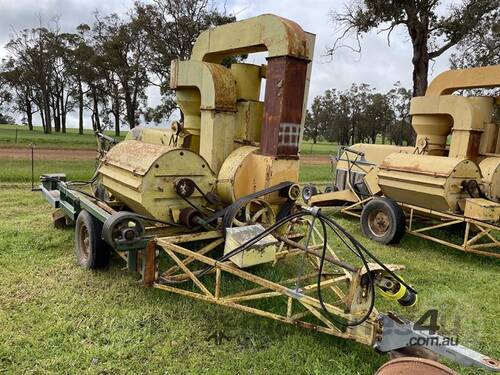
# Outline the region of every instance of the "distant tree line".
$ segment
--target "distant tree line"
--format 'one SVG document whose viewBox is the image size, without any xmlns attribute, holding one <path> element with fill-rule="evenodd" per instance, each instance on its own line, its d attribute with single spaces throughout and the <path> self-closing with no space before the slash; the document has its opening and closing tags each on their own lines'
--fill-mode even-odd
<svg viewBox="0 0 500 375">
<path fill-rule="evenodd" d="M 338 143 L 344 145 L 359 143 L 375 143 L 379 141 L 383 143 L 392 143 L 398 145 L 408 144 L 411 138 L 411 131 L 409 111 L 409 105 L 412 94 L 410 90 L 403 87 L 398 81 L 388 93 L 379 93 L 367 84 L 353 84 L 349 89 L 341 91 L 334 89 L 328 90 L 322 95 L 314 98 L 310 108 L 306 113 L 304 138 L 315 143 L 321 140 Z"/>
<path fill-rule="evenodd" d="M 210 27 L 235 21 L 235 17 L 224 13 L 211 6 L 208 0 L 156 0 L 151 3 L 136 2 L 125 16 L 94 14 L 94 24 L 81 24 L 72 32 L 61 32 L 57 17 L 48 24 L 16 32 L 6 46 L 8 57 L 2 60 L 0 70 L 0 109 L 8 104 L 11 110 L 20 114 L 30 130 L 33 129 L 33 117 L 36 113 L 40 116 L 44 132 L 66 132 L 68 112 L 77 111 L 79 132 L 84 133 L 84 111 L 90 112 L 93 129 L 114 128 L 117 136 L 120 132 L 120 125 L 125 124 L 132 128 L 138 125 L 142 115 L 146 121 L 160 122 L 169 116 L 175 107 L 173 95 L 168 89 L 170 74 L 170 61 L 176 58 L 188 59 L 194 42 L 200 32 Z M 160 87 L 161 104 L 153 108 L 147 106 L 147 89 L 150 85 Z"/>
<path fill-rule="evenodd" d="M 173 94 L 169 89 L 170 63 L 175 58 L 188 59 L 195 39 L 205 29 L 237 20 L 234 15 L 228 15 L 212 6 L 210 0 L 154 0 L 150 3 L 137 2 L 124 16 L 94 13 L 94 23 L 78 25 L 73 32 L 61 32 L 57 17 L 48 24 L 16 32 L 6 46 L 9 55 L 0 63 L 0 123 L 14 122 L 13 118 L 5 114 L 7 109 L 22 116 L 24 123 L 33 129 L 33 115 L 39 115 L 45 133 L 66 131 L 68 112 L 77 111 L 79 132 L 83 133 L 85 111 L 90 114 L 93 129 L 113 128 L 118 136 L 121 124 L 134 128 L 142 120 L 159 123 L 168 117 L 176 107 Z M 496 64 L 500 63 L 500 0 L 463 0 L 448 7 L 447 14 L 442 16 L 437 13 L 442 1 L 402 1 L 356 0 L 347 3 L 343 12 L 331 12 L 337 27 L 337 38 L 328 52 L 332 53 L 343 46 L 348 36 L 355 36 L 355 45 L 348 48 L 360 51 L 359 39 L 370 30 L 386 31 L 388 42 L 394 28 L 401 26 L 406 28 L 412 44 L 413 86 L 411 92 L 397 84 L 388 93 L 378 93 L 367 84 L 353 84 L 350 89 L 343 91 L 332 89 L 313 99 L 306 117 L 305 137 L 315 142 L 322 139 L 346 144 L 358 142 L 376 142 L 378 135 L 383 142 L 398 144 L 412 143 L 414 135 L 411 130 L 408 112 L 410 97 L 425 94 L 429 63 L 449 49 L 455 48 L 450 63 L 452 68 Z M 161 94 L 161 103 L 155 107 L 147 107 L 147 88 L 157 86 Z"/>
</svg>

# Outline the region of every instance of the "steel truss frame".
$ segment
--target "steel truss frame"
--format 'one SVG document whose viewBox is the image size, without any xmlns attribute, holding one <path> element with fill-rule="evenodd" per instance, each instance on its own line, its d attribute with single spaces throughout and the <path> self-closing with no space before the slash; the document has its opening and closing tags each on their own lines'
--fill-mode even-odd
<svg viewBox="0 0 500 375">
<path fill-rule="evenodd" d="M 300 327 L 356 341 L 370 346 L 374 345 L 376 339 L 381 329 L 377 310 L 373 309 L 368 319 L 360 325 L 352 327 L 342 327 L 323 312 L 320 301 L 310 294 L 317 290 L 317 283 L 310 283 L 313 278 L 317 277 L 317 272 L 302 275 L 298 277 L 275 281 L 256 275 L 245 269 L 240 269 L 229 261 L 220 262 L 206 255 L 224 242 L 224 236 L 218 231 L 155 238 L 149 241 L 142 257 L 143 265 L 141 271 L 145 285 L 210 303 L 220 305 Z M 330 293 L 339 303 L 324 303 L 330 315 L 340 320 L 357 320 L 366 313 L 371 295 L 369 288 L 362 287 L 360 283 L 363 270 L 353 273 L 339 268 L 339 272 L 324 274 L 321 287 L 324 294 Z M 274 264 L 260 265 L 264 267 L 273 266 L 285 258 L 300 255 L 317 271 L 320 259 L 297 248 L 293 248 L 281 240 Z M 252 306 L 255 302 L 272 298 L 281 298 L 287 314 L 277 313 L 264 308 Z M 234 280 L 223 281 L 226 274 L 247 281 L 251 288 L 233 293 L 226 293 L 225 286 L 230 286 Z M 173 284 L 162 282 L 165 278 L 171 280 L 190 280 L 196 287 L 197 291 L 183 289 Z M 311 238 L 311 249 L 319 248 L 322 237 L 318 229 L 314 227 Z M 198 277 L 199 272 L 192 266 L 200 263 L 204 266 L 213 267 L 210 272 L 202 277 Z M 165 255 L 174 265 L 165 270 L 161 269 L 159 259 L 161 254 Z M 197 251 L 191 250 L 184 245 L 204 240 L 203 246 Z M 331 247 L 327 246 L 330 257 L 338 258 Z M 348 287 L 345 293 L 341 288 L 341 283 L 347 283 Z M 299 311 L 294 305 L 294 301 L 304 308 Z M 391 269 L 400 269 L 403 267 L 390 265 Z M 295 284 L 298 280 L 301 284 L 298 290 Z M 307 317 L 312 319 L 314 323 L 303 319 Z"/>
<path fill-rule="evenodd" d="M 457 215 L 433 210 L 398 202 L 397 202 L 407 213 L 406 233 L 422 238 L 462 251 L 490 257 L 500 258 L 500 252 L 494 252 L 500 250 L 500 226 L 461 215 Z M 464 230 L 458 243 L 452 239 L 446 240 L 437 236 L 436 229 L 452 228 Z M 370 197 L 349 205 L 340 209 L 340 212 L 346 214 L 360 218 L 359 210 L 369 201 L 375 197 Z"/>
</svg>

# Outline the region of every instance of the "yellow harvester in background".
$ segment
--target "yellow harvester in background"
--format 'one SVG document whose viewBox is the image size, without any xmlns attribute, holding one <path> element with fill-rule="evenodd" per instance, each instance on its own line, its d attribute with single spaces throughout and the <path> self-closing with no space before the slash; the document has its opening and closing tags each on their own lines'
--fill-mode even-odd
<svg viewBox="0 0 500 375">
<path fill-rule="evenodd" d="M 492 88 L 500 86 L 500 65 L 486 67 L 447 71 L 435 78 L 429 86 L 425 96 L 412 98 L 411 104 L 412 126 L 417 135 L 415 147 L 402 147 L 390 145 L 357 144 L 350 147 L 343 147 L 335 160 L 336 172 L 333 186 L 326 193 L 314 195 L 314 189 L 309 186 L 305 188 L 303 196 L 311 206 L 342 206 L 342 212 L 361 217 L 362 230 L 369 238 L 385 244 L 398 243 L 406 232 L 458 249 L 484 255 L 500 256 L 500 139 L 499 124 L 495 122 L 495 114 L 499 101 L 499 97 L 451 95 L 461 89 Z M 449 236 L 442 231 L 450 226 L 461 230 L 461 236 Z"/>
</svg>

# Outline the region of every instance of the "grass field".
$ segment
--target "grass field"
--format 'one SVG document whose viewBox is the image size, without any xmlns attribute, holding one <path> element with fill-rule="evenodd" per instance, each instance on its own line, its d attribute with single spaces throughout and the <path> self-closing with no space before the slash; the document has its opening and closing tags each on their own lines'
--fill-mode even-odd
<svg viewBox="0 0 500 375">
<path fill-rule="evenodd" d="M 31 164 L 29 160 L 0 160 L 0 270 L 0 373 L 15 374 L 35 373 L 100 374 L 144 373 L 183 374 L 235 374 L 373 374 L 388 357 L 359 344 L 293 327 L 236 311 L 228 310 L 157 290 L 144 289 L 138 282 L 138 276 L 122 270 L 123 263 L 115 259 L 109 270 L 100 272 L 85 271 L 74 264 L 73 229 L 55 230 L 51 224 L 51 209 L 38 193 L 30 192 Z M 459 339 L 461 343 L 496 358 L 500 357 L 500 312 L 499 299 L 500 281 L 497 277 L 500 261 L 466 254 L 426 241 L 406 236 L 400 245 L 388 247 L 370 242 L 361 235 L 358 221 L 331 214 L 378 256 L 387 262 L 404 264 L 403 277 L 419 291 L 419 304 L 407 310 L 380 298 L 376 302 L 379 311 L 395 311 L 415 321 L 428 309 L 438 309 L 441 331 Z M 95 160 L 35 160 L 35 184 L 40 174 L 52 172 L 65 172 L 69 179 L 87 180 L 93 173 Z M 38 147 L 72 148 L 95 148 L 95 140 L 92 134 L 45 135 L 37 133 L 21 136 L 18 131 L 18 140 L 24 139 L 25 146 L 39 136 Z M 325 182 L 331 180 L 331 166 L 302 164 L 300 174 L 301 182 Z M 12 129 L 0 125 L 0 147 L 11 145 Z M 336 145 L 313 144 L 313 154 L 335 153 Z M 219 328 L 230 338 L 218 345 L 208 337 Z M 462 374 L 478 374 L 477 369 L 465 369 L 446 363 Z M 307 143 L 301 151 L 307 153 Z"/>
<path fill-rule="evenodd" d="M 66 173 L 68 180 L 88 180 L 93 174 L 96 164 L 95 160 L 35 160 L 34 169 L 34 181 L 38 185 L 40 175 L 48 173 Z M 4 160 L 0 159 L 0 182 L 30 182 L 32 177 L 31 160 Z M 77 169 L 74 165 L 78 165 Z"/>
<path fill-rule="evenodd" d="M 69 180 L 88 180 L 92 175 L 95 168 L 95 160 L 39 160 L 35 159 L 34 176 L 35 182 L 39 181 L 39 176 L 48 173 L 66 173 Z M 31 182 L 31 160 L 12 160 L 0 159 L 0 182 Z M 306 164 L 301 166 L 300 173 L 300 181 L 305 182 L 319 182 L 331 180 L 331 167 L 328 165 L 308 165 Z M 74 167 L 78 164 L 78 168 Z"/>
<path fill-rule="evenodd" d="M 0 125 L 0 147 L 25 147 L 31 144 L 35 144 L 39 148 L 46 147 L 44 148 L 86 149 L 96 149 L 96 140 L 92 131 L 85 128 L 85 134 L 81 135 L 78 134 L 78 129 L 68 128 L 66 133 L 58 133 L 44 134 L 41 127 L 34 127 L 34 131 L 29 131 L 27 126 L 15 125 Z M 105 133 L 111 136 L 115 136 L 112 131 L 106 131 Z M 127 132 L 123 132 L 122 136 L 118 138 L 123 139 Z M 16 129 L 17 131 L 17 139 L 16 136 Z"/>
<path fill-rule="evenodd" d="M 324 142 L 320 142 L 315 144 L 312 142 L 307 141 L 303 141 L 301 145 L 301 154 L 308 155 L 336 155 L 338 149 L 338 145 L 333 143 Z"/>
<path fill-rule="evenodd" d="M 59 133 L 44 134 L 41 127 L 35 127 L 33 131 L 29 131 L 26 126 L 14 125 L 0 125 L 0 147 L 22 147 L 34 144 L 39 148 L 62 148 L 95 149 L 96 145 L 95 136 L 91 130 L 86 129 L 84 135 L 79 135 L 77 129 L 67 129 L 67 134 Z M 336 154 L 338 145 L 332 143 L 322 142 L 315 144 L 311 142 L 303 141 L 301 148 L 301 153 L 307 155 L 323 155 Z M 115 136 L 112 131 L 106 131 L 105 133 L 111 136 Z M 123 139 L 127 132 L 122 130 L 122 136 L 118 139 Z M 16 137 L 16 128 L 17 130 L 17 140 Z"/>
<path fill-rule="evenodd" d="M 189 374 L 200 373 L 235 374 L 372 374 L 387 358 L 359 344 L 304 330 L 243 313 L 224 309 L 157 290 L 145 289 L 138 284 L 136 275 L 122 271 L 123 263 L 114 260 L 109 271 L 89 272 L 75 266 L 73 252 L 73 230 L 55 230 L 50 223 L 51 209 L 38 193 L 29 192 L 29 186 L 4 184 L 0 188 L 0 266 L 2 270 L 0 281 L 0 372 L 11 374 L 33 373 L 102 374 L 141 373 Z M 394 310 L 414 320 L 431 308 L 439 309 L 439 321 L 443 331 L 458 336 L 461 343 L 494 357 L 500 357 L 500 341 L 498 261 L 469 255 L 407 236 L 397 248 L 377 245 L 361 237 L 357 221 L 334 216 L 349 230 L 383 260 L 407 265 L 402 276 L 419 291 L 419 302 L 416 307 L 405 309 L 379 298 L 377 305 L 380 311 Z M 230 339 L 218 345 L 207 337 L 220 328 Z M 461 374 L 478 374 L 476 369 L 458 369 Z"/>
</svg>

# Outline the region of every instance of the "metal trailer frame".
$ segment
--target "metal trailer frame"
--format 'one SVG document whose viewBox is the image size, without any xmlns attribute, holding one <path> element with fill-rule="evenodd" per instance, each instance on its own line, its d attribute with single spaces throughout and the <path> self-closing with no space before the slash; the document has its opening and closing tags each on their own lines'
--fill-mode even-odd
<svg viewBox="0 0 500 375">
<path fill-rule="evenodd" d="M 229 261 L 219 261 L 206 255 L 224 243 L 224 235 L 219 231 L 210 231 L 162 236 L 162 227 L 146 227 L 146 235 L 132 244 L 119 244 L 115 250 L 122 259 L 126 261 L 128 270 L 140 273 L 144 286 L 163 290 L 206 302 L 227 307 L 296 326 L 358 342 L 372 347 L 382 353 L 410 346 L 419 338 L 425 342 L 422 346 L 464 366 L 474 366 L 500 372 L 500 362 L 460 345 L 449 344 L 447 338 L 428 331 L 417 329 L 413 323 L 392 313 L 382 314 L 374 308 L 364 322 L 353 327 L 342 325 L 343 321 L 357 319 L 366 314 L 372 290 L 361 281 L 367 270 L 363 267 L 352 272 L 340 267 L 331 267 L 330 272 L 324 272 L 319 287 L 334 297 L 334 301 L 325 300 L 324 304 L 309 294 L 317 290 L 319 284 L 307 282 L 317 276 L 320 259 L 294 240 L 305 238 L 304 234 L 293 230 L 294 226 L 307 224 L 307 220 L 300 219 L 290 225 L 279 238 L 279 246 L 273 265 L 291 257 L 302 256 L 302 262 L 312 267 L 313 273 L 301 273 L 296 277 L 275 281 L 240 268 Z M 42 182 L 41 191 L 54 208 L 62 210 L 64 215 L 54 216 L 55 222 L 67 216 L 70 221 L 75 221 L 82 209 L 88 212 L 96 219 L 103 222 L 116 211 L 102 202 L 66 186 L 64 182 L 54 180 Z M 282 308 L 287 313 L 278 313 L 262 307 L 250 305 L 272 298 L 282 298 Z M 224 286 L 230 284 L 223 279 L 227 276 L 248 283 L 243 290 L 227 293 Z M 321 248 L 323 239 L 320 231 L 309 222 L 311 244 L 309 249 Z M 166 284 L 165 280 L 181 282 L 186 281 L 192 286 L 196 286 L 197 292 Z M 199 269 L 192 268 L 197 264 L 211 267 L 210 271 L 199 278 Z M 327 244 L 328 257 L 340 262 L 333 248 Z M 380 265 L 369 263 L 369 272 L 382 271 Z M 403 269 L 398 265 L 385 265 L 392 271 Z M 196 251 L 188 248 L 187 244 L 201 244 Z M 167 258 L 171 264 L 167 269 L 165 263 L 160 260 Z"/>
<path fill-rule="evenodd" d="M 484 256 L 490 256 L 496 258 L 500 258 L 500 252 L 495 252 L 495 250 L 500 250 L 500 226 L 490 223 L 467 217 L 463 215 L 452 214 L 424 208 L 400 202 L 396 202 L 403 208 L 407 215 L 406 233 L 422 238 L 459 250 Z M 339 212 L 360 218 L 359 210 L 367 203 L 376 197 L 372 196 L 361 200 L 357 202 L 341 208 Z M 445 240 L 436 233 L 437 229 L 453 228 L 463 231 L 459 239 L 455 241 L 452 239 Z M 494 235 L 498 235 L 497 239 Z"/>
<path fill-rule="evenodd" d="M 377 309 L 373 310 L 366 322 L 361 325 L 346 329 L 320 312 L 322 308 L 318 299 L 308 295 L 317 290 L 317 283 L 308 283 L 318 272 L 313 272 L 298 279 L 294 277 L 285 280 L 273 281 L 239 268 L 230 261 L 218 262 L 206 255 L 224 243 L 224 235 L 218 231 L 212 231 L 181 234 L 163 237 L 161 227 L 150 227 L 146 229 L 147 236 L 130 246 L 114 250 L 126 262 L 128 270 L 140 273 L 144 285 L 224 306 L 320 332 L 356 341 L 371 346 L 375 344 L 375 337 L 380 336 L 380 328 Z M 112 208 L 77 191 L 67 187 L 64 182 L 53 181 L 41 185 L 42 193 L 53 207 L 61 210 L 73 223 L 82 209 L 86 211 L 103 223 L 113 212 Z M 348 313 L 345 309 L 326 303 L 328 311 L 341 320 L 358 318 L 364 313 L 363 308 L 368 300 L 367 289 L 359 284 L 364 271 L 353 280 L 352 274 L 340 268 L 337 273 L 323 277 L 321 287 L 333 292 L 336 298 L 346 300 L 356 312 Z M 289 257 L 302 255 L 312 268 L 317 271 L 320 260 L 298 248 L 294 248 L 281 240 L 274 264 Z M 246 302 L 251 302 L 276 297 L 285 297 L 286 314 L 279 314 L 263 309 L 242 304 Z M 224 295 L 223 274 L 229 274 L 253 284 L 255 288 Z M 164 277 L 180 280 L 190 280 L 198 288 L 198 293 L 162 283 Z M 215 274 L 215 287 L 210 286 L 210 277 L 198 278 L 195 270 L 189 268 L 196 263 L 214 267 L 207 276 Z M 318 248 L 322 238 L 318 229 L 314 226 L 311 236 L 311 249 Z M 165 270 L 161 270 L 160 256 L 166 256 L 174 265 Z M 184 245 L 187 244 L 208 242 L 195 252 Z M 300 238 L 304 236 L 291 232 L 293 224 L 282 238 Z M 340 284 L 351 284 L 348 295 L 342 291 Z M 339 259 L 331 247 L 327 246 L 328 254 L 335 259 Z M 302 320 L 307 316 L 313 316 L 318 320 L 314 323 Z M 307 310 L 300 312 L 296 311 L 293 301 Z M 388 265 L 391 270 L 403 269 L 402 266 Z M 376 265 L 370 264 L 370 270 L 376 270 Z M 362 302 L 358 299 L 363 293 Z M 297 290 L 297 283 L 302 284 Z"/>
<path fill-rule="evenodd" d="M 406 233 L 438 243 L 452 248 L 458 250 L 479 255 L 500 258 L 500 252 L 495 252 L 495 250 L 500 250 L 500 225 L 479 220 L 461 215 L 434 210 L 408 204 L 401 202 L 396 202 L 404 209 L 407 218 L 406 229 Z M 357 201 L 346 205 L 340 208 L 340 212 L 352 216 L 360 218 L 361 214 L 359 212 L 368 202 L 377 196 L 363 197 L 356 193 L 351 183 L 351 174 L 352 166 L 356 164 L 359 168 L 364 169 L 358 164 L 365 165 L 375 165 L 372 163 L 359 160 L 360 155 L 355 153 L 356 157 L 351 161 L 347 152 L 347 159 L 340 159 L 340 155 L 346 149 L 343 147 L 338 149 L 337 156 L 330 156 L 332 167 L 332 175 L 336 163 L 340 160 L 347 161 L 348 165 L 346 182 L 352 195 Z M 447 228 L 454 228 L 462 231 L 460 240 L 446 239 L 440 238 L 436 232 L 437 229 L 444 229 Z"/>
</svg>

